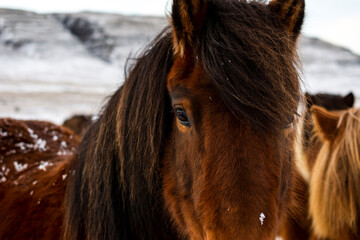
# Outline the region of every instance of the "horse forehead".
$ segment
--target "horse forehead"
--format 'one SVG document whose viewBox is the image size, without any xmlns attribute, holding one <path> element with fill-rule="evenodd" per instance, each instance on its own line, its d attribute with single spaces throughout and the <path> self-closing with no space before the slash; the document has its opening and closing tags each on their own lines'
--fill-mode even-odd
<svg viewBox="0 0 360 240">
<path fill-rule="evenodd" d="M 201 62 L 196 59 L 197 58 L 193 59 L 192 55 L 188 56 L 175 58 L 174 62 L 167 79 L 167 87 L 170 93 L 180 86 L 187 89 L 192 91 L 194 93 L 201 91 L 204 91 L 206 85 L 206 89 L 209 89 L 210 83 L 208 80 L 207 74 L 202 66 Z"/>
</svg>

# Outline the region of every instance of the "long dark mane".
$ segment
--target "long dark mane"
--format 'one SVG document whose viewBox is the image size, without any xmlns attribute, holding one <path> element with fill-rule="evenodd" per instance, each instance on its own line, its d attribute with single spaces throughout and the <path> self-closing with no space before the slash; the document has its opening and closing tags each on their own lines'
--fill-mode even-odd
<svg viewBox="0 0 360 240">
<path fill-rule="evenodd" d="M 163 207 L 163 202 L 160 169 L 164 145 L 172 125 L 171 105 L 166 86 L 167 75 L 173 62 L 173 44 L 171 31 L 167 27 L 150 45 L 132 68 L 124 84 L 110 99 L 98 121 L 92 125 L 84 137 L 72 167 L 75 175 L 69 181 L 67 192 L 64 234 L 64 239 L 164 239 L 177 239 L 172 234 L 167 213 Z M 194 56 L 201 60 L 211 82 L 218 91 L 226 104 L 237 117 L 251 123 L 255 127 L 264 131 L 269 127 L 273 129 L 284 128 L 295 112 L 299 98 L 299 84 L 295 66 L 294 49 L 291 36 L 284 36 L 284 28 L 269 9 L 262 4 L 233 1 L 210 1 L 208 9 L 208 17 L 194 48 Z"/>
<path fill-rule="evenodd" d="M 166 77 L 172 62 L 172 54 L 171 37 L 167 28 L 153 41 L 143 55 L 137 61 L 124 84 L 110 99 L 98 121 L 91 127 L 83 138 L 78 155 L 72 167 L 75 172 L 73 179 L 69 181 L 69 186 L 67 192 L 67 206 L 65 220 L 65 239 L 76 239 L 84 237 L 92 239 L 161 239 L 167 235 L 166 226 L 169 222 L 163 209 L 159 172 L 159 167 L 163 142 L 170 126 L 168 117 L 171 111 L 166 90 Z M 158 232 L 153 231 L 158 228 Z"/>
</svg>

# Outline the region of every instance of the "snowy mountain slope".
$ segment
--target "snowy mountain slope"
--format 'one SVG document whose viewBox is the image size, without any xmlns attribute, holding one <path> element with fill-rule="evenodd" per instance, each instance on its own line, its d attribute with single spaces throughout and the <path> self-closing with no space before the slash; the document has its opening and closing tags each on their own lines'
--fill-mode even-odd
<svg viewBox="0 0 360 240">
<path fill-rule="evenodd" d="M 323 92 L 340 93 L 344 94 L 350 91 L 353 91 L 357 97 L 360 97 L 360 56 L 354 54 L 348 50 L 325 42 L 318 39 L 308 38 L 302 38 L 300 42 L 300 56 L 303 63 L 304 79 L 307 85 L 307 89 L 313 92 Z"/>
<path fill-rule="evenodd" d="M 112 14 L 90 13 L 66 14 L 37 14 L 23 11 L 0 9 L 0 117 L 8 116 L 20 118 L 45 119 L 60 123 L 65 118 L 75 113 L 96 113 L 104 103 L 104 98 L 112 93 L 123 81 L 123 71 L 126 58 L 130 55 L 135 57 L 167 23 L 167 19 L 155 17 L 134 17 Z M 346 93 L 350 90 L 360 97 L 360 57 L 345 49 L 334 46 L 319 40 L 304 37 L 300 41 L 300 55 L 303 61 L 304 77 L 306 89 L 314 92 L 323 91 L 337 93 Z"/>
</svg>

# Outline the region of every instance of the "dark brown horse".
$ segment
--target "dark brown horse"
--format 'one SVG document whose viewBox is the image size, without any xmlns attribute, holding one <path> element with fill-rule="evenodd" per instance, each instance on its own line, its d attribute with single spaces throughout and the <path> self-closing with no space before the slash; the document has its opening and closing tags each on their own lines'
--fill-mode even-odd
<svg viewBox="0 0 360 240">
<path fill-rule="evenodd" d="M 340 110 L 344 110 L 353 107 L 355 99 L 353 92 L 349 92 L 346 96 L 334 94 L 324 93 L 319 93 L 315 94 L 305 93 L 305 96 L 307 104 L 307 108 L 309 109 L 314 105 L 321 106 L 329 111 Z"/>
<path fill-rule="evenodd" d="M 61 231 L 61 227 L 63 216 L 62 201 L 67 181 L 68 175 L 67 166 L 79 142 L 74 133 L 66 128 L 58 126 L 48 122 L 36 121 L 22 121 L 11 119 L 0 119 L 0 235 L 0 239 L 54 239 L 59 238 Z"/>
<path fill-rule="evenodd" d="M 63 233 L 66 239 L 274 239 L 285 211 L 292 185 L 292 158 L 293 121 L 300 97 L 300 86 L 297 71 L 296 42 L 304 17 L 304 0 L 285 1 L 276 0 L 267 5 L 263 3 L 233 0 L 226 1 L 174 0 L 171 17 L 171 27 L 164 30 L 150 45 L 143 55 L 136 60 L 124 84 L 111 98 L 98 119 L 88 130 L 70 167 L 74 174 L 69 180 L 66 194 Z"/>
<path fill-rule="evenodd" d="M 281 230 L 281 236 L 286 240 L 303 240 L 310 239 L 312 234 L 311 220 L 309 217 L 309 195 L 310 173 L 315 163 L 316 158 L 323 144 L 318 134 L 315 134 L 314 128 L 315 126 L 312 118 L 311 107 L 318 105 L 330 110 L 335 111 L 344 110 L 352 107 L 354 103 L 354 97 L 352 93 L 350 93 L 345 96 L 324 93 L 312 95 L 308 93 L 305 94 L 306 104 L 306 109 L 298 125 L 299 134 L 298 135 L 299 140 L 295 146 L 296 158 L 296 170 L 294 176 L 294 182 L 293 197 L 291 203 L 289 204 L 287 216 L 283 222 Z"/>
</svg>

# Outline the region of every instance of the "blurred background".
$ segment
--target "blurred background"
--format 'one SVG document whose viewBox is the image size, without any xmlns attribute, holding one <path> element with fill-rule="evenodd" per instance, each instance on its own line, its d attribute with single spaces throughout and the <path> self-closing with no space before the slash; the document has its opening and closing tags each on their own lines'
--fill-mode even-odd
<svg viewBox="0 0 360 240">
<path fill-rule="evenodd" d="M 87 1 L 1 0 L 0 5 L 0 117 L 8 117 L 49 120 L 58 123 L 74 114 L 95 114 L 100 110 L 107 96 L 111 95 L 124 80 L 124 61 L 130 56 L 135 56 L 167 23 L 167 16 L 171 6 L 171 1 L 161 0 L 117 0 Z M 303 79 L 305 83 L 305 90 L 314 93 L 321 92 L 345 94 L 351 91 L 360 98 L 360 0 L 306 0 L 307 14 L 302 36 L 299 42 L 299 54 L 303 63 Z"/>
</svg>

